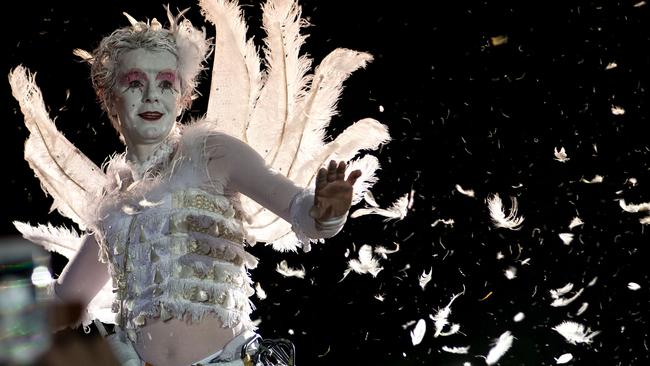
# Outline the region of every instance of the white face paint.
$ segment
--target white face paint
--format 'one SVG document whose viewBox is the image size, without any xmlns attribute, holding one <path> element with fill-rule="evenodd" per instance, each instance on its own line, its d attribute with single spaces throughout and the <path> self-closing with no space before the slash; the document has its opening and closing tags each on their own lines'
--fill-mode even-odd
<svg viewBox="0 0 650 366">
<path fill-rule="evenodd" d="M 122 134 L 128 146 L 157 144 L 167 137 L 173 126 L 179 111 L 180 91 L 180 83 L 177 73 L 177 61 L 175 56 L 167 51 L 151 51 L 143 49 L 135 49 L 122 54 L 118 67 L 118 81 L 113 91 L 113 113 L 117 113 Z"/>
</svg>

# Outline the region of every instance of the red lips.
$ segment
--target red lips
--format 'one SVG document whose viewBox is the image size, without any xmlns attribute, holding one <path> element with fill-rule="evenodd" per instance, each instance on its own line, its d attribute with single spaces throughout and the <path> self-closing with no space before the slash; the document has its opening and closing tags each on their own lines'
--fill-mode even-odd
<svg viewBox="0 0 650 366">
<path fill-rule="evenodd" d="M 150 121 L 154 121 L 160 119 L 163 115 L 163 114 L 159 112 L 155 112 L 151 111 L 152 112 L 144 112 L 139 114 L 139 115 L 142 119 Z"/>
</svg>

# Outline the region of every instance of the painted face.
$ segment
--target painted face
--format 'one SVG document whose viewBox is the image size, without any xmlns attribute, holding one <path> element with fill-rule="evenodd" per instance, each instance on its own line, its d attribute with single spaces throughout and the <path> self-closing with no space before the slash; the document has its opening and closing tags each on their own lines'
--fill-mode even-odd
<svg viewBox="0 0 650 366">
<path fill-rule="evenodd" d="M 166 138 L 174 124 L 179 111 L 180 91 L 180 83 L 177 73 L 177 61 L 175 56 L 167 51 L 151 51 L 143 49 L 135 49 L 122 54 L 118 67 L 118 81 L 113 91 L 113 107 L 118 116 L 121 132 L 128 144 L 151 144 L 160 142 Z"/>
</svg>

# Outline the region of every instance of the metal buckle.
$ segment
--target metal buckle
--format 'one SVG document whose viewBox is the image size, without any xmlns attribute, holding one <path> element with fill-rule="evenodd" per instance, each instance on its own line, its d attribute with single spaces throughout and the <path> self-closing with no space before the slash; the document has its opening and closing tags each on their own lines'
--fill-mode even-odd
<svg viewBox="0 0 650 366">
<path fill-rule="evenodd" d="M 246 366 L 295 366 L 295 347 L 292 342 L 287 339 L 263 339 L 258 335 L 245 343 L 242 349 L 242 358 Z M 257 348 L 252 355 L 249 351 L 249 347 L 257 341 Z"/>
</svg>

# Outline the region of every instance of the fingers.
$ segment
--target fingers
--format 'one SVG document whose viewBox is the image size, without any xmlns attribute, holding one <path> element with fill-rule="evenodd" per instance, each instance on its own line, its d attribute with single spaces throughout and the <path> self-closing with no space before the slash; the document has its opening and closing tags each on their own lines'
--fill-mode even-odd
<svg viewBox="0 0 650 366">
<path fill-rule="evenodd" d="M 347 181 L 350 185 L 354 185 L 356 181 L 362 174 L 361 170 L 353 170 L 349 175 L 347 179 Z"/>
<path fill-rule="evenodd" d="M 328 167 L 327 172 L 327 182 L 334 182 L 337 178 L 337 165 L 336 161 L 332 160 L 331 160 Z"/>
</svg>

